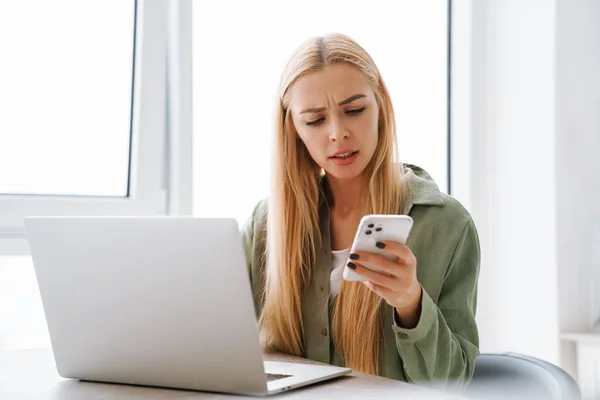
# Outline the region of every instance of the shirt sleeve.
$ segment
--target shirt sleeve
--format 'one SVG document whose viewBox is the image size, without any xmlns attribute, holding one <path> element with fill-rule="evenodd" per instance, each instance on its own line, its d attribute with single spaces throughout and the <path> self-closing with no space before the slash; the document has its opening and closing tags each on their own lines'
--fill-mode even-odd
<svg viewBox="0 0 600 400">
<path fill-rule="evenodd" d="M 267 205 L 266 200 L 261 200 L 255 207 L 251 215 L 241 227 L 240 232 L 246 261 L 256 314 L 257 319 L 260 314 L 262 304 L 261 297 L 264 281 L 264 267 L 266 243 L 266 221 Z"/>
<path fill-rule="evenodd" d="M 392 328 L 395 334 L 397 349 L 403 361 L 406 377 L 410 382 L 449 385 L 460 385 L 469 383 L 473 375 L 475 360 L 479 353 L 479 338 L 475 317 L 477 297 L 477 285 L 480 261 L 480 249 L 478 235 L 472 219 L 466 225 L 449 264 L 437 304 L 425 290 L 422 291 L 421 312 L 419 322 L 413 329 L 405 329 L 398 325 L 398 321 L 394 318 Z"/>
</svg>

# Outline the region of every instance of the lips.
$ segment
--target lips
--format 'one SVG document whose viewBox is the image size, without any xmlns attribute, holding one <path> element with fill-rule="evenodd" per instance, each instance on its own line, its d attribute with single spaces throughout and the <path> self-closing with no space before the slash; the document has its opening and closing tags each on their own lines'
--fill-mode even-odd
<svg viewBox="0 0 600 400">
<path fill-rule="evenodd" d="M 341 150 L 337 152 L 332 156 L 329 158 L 340 159 L 344 159 L 349 158 L 357 154 L 358 152 L 359 151 L 345 150 Z"/>
<path fill-rule="evenodd" d="M 341 167 L 346 167 L 352 165 L 357 160 L 359 152 L 357 151 L 351 151 L 347 152 L 338 152 L 338 154 L 334 156 L 330 157 L 331 162 Z"/>
</svg>

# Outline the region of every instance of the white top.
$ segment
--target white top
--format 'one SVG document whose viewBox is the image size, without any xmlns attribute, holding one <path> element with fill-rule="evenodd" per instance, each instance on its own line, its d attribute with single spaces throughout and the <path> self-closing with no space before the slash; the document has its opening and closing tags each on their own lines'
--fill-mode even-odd
<svg viewBox="0 0 600 400">
<path fill-rule="evenodd" d="M 350 252 L 350 248 L 346 249 L 332 251 L 332 261 L 331 266 L 332 270 L 330 275 L 330 279 L 331 297 L 335 297 L 338 293 L 340 288 L 343 272 L 343 270 Z"/>
</svg>

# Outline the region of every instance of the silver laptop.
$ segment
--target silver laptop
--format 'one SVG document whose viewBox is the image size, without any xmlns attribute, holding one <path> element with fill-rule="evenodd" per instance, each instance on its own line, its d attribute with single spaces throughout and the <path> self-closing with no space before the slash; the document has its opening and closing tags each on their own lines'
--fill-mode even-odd
<svg viewBox="0 0 600 400">
<path fill-rule="evenodd" d="M 153 386 L 248 395 L 269 395 L 348 374 L 351 369 L 332 366 L 318 366 L 263 361 L 249 279 L 239 228 L 234 219 L 203 219 L 171 217 L 30 217 L 24 221 L 58 372 L 62 377 L 83 380 Z"/>
</svg>

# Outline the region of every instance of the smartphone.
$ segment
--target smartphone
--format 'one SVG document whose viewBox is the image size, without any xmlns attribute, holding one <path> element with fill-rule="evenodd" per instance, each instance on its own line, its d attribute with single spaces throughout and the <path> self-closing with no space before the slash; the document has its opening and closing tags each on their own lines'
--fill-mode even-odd
<svg viewBox="0 0 600 400">
<path fill-rule="evenodd" d="M 360 221 L 350 253 L 351 254 L 357 251 L 364 251 L 382 255 L 390 259 L 395 259 L 390 254 L 376 247 L 376 242 L 383 240 L 398 242 L 405 245 L 413 225 L 413 220 L 410 216 L 404 215 L 379 215 L 374 214 L 364 216 Z M 348 281 L 364 281 L 368 280 L 359 275 L 346 265 L 349 262 L 358 262 L 370 269 L 377 271 L 377 268 L 370 265 L 361 263 L 360 260 L 354 261 L 348 258 L 343 273 L 343 278 Z"/>
</svg>

